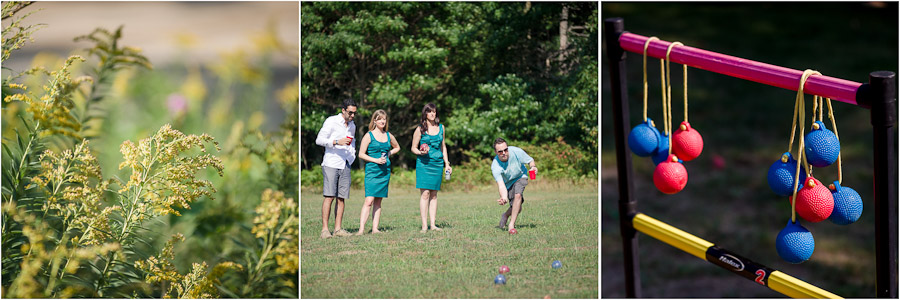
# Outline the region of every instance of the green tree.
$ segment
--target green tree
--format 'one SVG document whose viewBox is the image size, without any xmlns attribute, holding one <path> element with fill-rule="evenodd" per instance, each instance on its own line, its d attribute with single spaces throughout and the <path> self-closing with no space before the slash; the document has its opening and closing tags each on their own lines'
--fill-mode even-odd
<svg viewBox="0 0 900 300">
<path fill-rule="evenodd" d="M 325 118 L 338 112 L 340 103 L 345 98 L 353 98 L 359 105 L 357 135 L 365 134 L 372 110 L 384 109 L 389 113 L 391 130 L 404 149 L 408 148 L 424 104 L 436 103 L 442 121 L 448 129 L 447 140 L 452 162 L 468 159 L 462 149 L 475 149 L 478 156 L 491 153 L 488 143 L 498 136 L 535 143 L 555 142 L 559 137 L 583 150 L 597 153 L 597 3 L 408 3 L 400 2 L 378 3 L 315 2 L 301 5 L 303 38 L 301 42 L 302 82 L 301 135 L 305 136 L 301 160 L 304 168 L 309 168 L 321 161 L 323 149 L 312 143 Z M 415 158 L 409 151 L 401 151 L 399 166 L 411 166 Z"/>
</svg>

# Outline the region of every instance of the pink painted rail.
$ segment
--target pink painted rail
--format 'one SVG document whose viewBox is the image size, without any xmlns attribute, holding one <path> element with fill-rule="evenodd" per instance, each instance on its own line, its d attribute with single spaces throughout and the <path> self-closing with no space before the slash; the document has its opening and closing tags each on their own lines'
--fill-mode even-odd
<svg viewBox="0 0 900 300">
<path fill-rule="evenodd" d="M 671 62 L 756 82 L 796 91 L 803 71 L 773 65 L 727 55 L 687 46 L 675 46 L 669 56 Z M 839 101 L 857 105 L 856 95 L 861 83 L 828 76 L 811 76 L 806 82 L 804 91 L 809 94 L 821 96 Z M 625 50 L 643 55 L 643 47 L 648 37 L 625 32 L 619 38 L 620 46 Z M 671 42 L 659 40 L 653 40 L 648 47 L 648 56 L 658 58 L 665 58 L 666 51 Z"/>
</svg>

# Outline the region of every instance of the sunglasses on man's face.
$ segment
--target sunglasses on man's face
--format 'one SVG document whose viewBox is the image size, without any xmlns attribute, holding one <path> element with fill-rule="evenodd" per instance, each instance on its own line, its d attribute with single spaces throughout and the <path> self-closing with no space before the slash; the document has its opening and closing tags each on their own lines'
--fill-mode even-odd
<svg viewBox="0 0 900 300">
<path fill-rule="evenodd" d="M 350 115 L 354 115 L 358 112 L 356 111 L 344 110 Z"/>
<path fill-rule="evenodd" d="M 508 152 L 508 148 L 504 148 L 506 149 L 498 150 L 497 151 L 498 154 L 506 153 Z"/>
</svg>

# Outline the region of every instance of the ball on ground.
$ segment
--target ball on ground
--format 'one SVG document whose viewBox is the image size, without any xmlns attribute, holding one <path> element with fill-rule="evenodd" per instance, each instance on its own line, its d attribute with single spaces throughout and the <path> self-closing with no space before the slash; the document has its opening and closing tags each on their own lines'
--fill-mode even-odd
<svg viewBox="0 0 900 300">
<path fill-rule="evenodd" d="M 514 228 L 509 230 L 509 234 L 517 234 L 517 230 Z"/>
<path fill-rule="evenodd" d="M 505 265 L 501 266 L 500 265 L 499 272 L 500 273 L 502 274 L 510 272 L 510 269 Z"/>
<path fill-rule="evenodd" d="M 554 260 L 551 265 L 553 267 L 551 268 L 557 269 L 562 267 L 562 263 L 558 260 Z"/>
<path fill-rule="evenodd" d="M 506 284 L 506 277 L 502 274 L 498 274 L 494 279 L 494 283 L 497 284 Z"/>
</svg>

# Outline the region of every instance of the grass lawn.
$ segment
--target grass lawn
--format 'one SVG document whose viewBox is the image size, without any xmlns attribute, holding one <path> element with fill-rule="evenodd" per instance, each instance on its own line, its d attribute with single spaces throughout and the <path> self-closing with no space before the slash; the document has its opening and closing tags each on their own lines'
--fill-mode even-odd
<svg viewBox="0 0 900 300">
<path fill-rule="evenodd" d="M 497 228 L 500 214 L 507 208 L 496 203 L 498 196 L 493 186 L 470 192 L 449 191 L 438 193 L 437 225 L 445 231 L 420 233 L 419 192 L 412 187 L 391 187 L 390 194 L 383 202 L 380 228 L 385 234 L 320 239 L 322 198 L 320 188 L 302 189 L 301 197 L 301 296 L 308 298 L 545 298 L 598 298 L 598 197 L 596 184 L 573 186 L 535 181 L 525 191 L 526 201 L 516 227 L 520 232 L 515 236 Z M 354 186 L 345 209 L 343 227 L 354 234 L 358 230 L 363 194 L 361 186 Z M 507 275 L 507 285 L 494 285 L 493 280 L 502 264 L 512 269 Z M 558 259 L 564 264 L 561 269 L 551 269 L 551 262 Z M 371 230 L 371 216 L 365 230 Z M 329 228 L 333 230 L 333 213 Z"/>
</svg>

